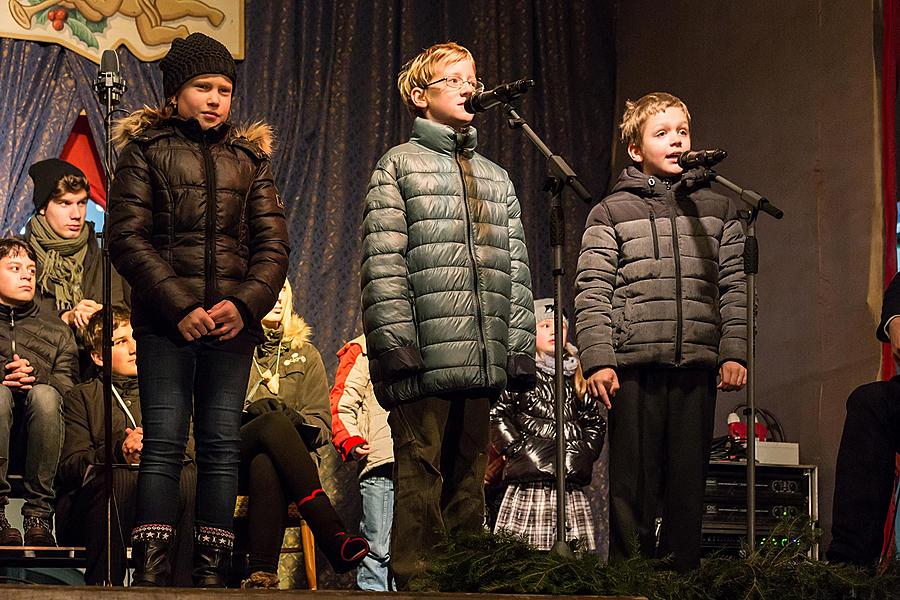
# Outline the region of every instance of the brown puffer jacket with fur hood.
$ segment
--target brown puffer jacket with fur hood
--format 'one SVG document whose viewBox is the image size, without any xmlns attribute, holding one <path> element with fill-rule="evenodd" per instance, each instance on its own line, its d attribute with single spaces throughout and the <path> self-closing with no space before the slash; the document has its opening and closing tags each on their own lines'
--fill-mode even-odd
<svg viewBox="0 0 900 600">
<path fill-rule="evenodd" d="M 149 332 L 166 335 L 176 343 L 185 343 L 177 330 L 178 322 L 197 307 L 209 308 L 225 298 L 231 300 L 241 313 L 246 328 L 227 346 L 235 351 L 248 352 L 262 339 L 260 320 L 274 305 L 287 273 L 289 247 L 283 204 L 272 177 L 269 161 L 272 145 L 272 130 L 262 123 L 238 129 L 226 123 L 204 131 L 195 119 L 165 118 L 153 109 L 144 109 L 119 122 L 115 140 L 122 149 L 111 190 L 108 216 L 110 254 L 117 270 L 132 285 L 132 323 L 137 337 Z"/>
</svg>

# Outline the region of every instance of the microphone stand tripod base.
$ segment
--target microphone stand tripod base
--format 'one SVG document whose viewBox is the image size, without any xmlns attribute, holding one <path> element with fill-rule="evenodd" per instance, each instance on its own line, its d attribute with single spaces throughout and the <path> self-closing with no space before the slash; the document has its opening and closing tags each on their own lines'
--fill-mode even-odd
<svg viewBox="0 0 900 600">
<path fill-rule="evenodd" d="M 557 540 L 551 548 L 550 554 L 568 560 L 575 560 L 576 557 L 570 546 L 565 542 L 561 540 Z"/>
</svg>

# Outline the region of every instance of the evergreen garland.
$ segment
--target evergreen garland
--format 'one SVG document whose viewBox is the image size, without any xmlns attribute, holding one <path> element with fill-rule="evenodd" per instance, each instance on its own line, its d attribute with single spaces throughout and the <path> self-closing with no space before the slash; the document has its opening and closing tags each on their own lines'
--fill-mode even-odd
<svg viewBox="0 0 900 600">
<path fill-rule="evenodd" d="M 596 555 L 576 549 L 576 560 L 568 560 L 534 548 L 510 534 L 470 533 L 445 537 L 427 561 L 427 572 L 411 581 L 411 590 L 465 593 L 483 593 L 644 596 L 651 599 L 689 600 L 726 599 L 731 600 L 858 599 L 875 600 L 900 598 L 900 561 L 895 561 L 878 571 L 812 560 L 807 553 L 822 533 L 806 520 L 784 521 L 772 531 L 769 542 L 751 550 L 745 544 L 739 558 L 716 555 L 706 558 L 698 569 L 686 574 L 671 571 L 666 560 L 652 560 L 638 557 L 636 541 L 633 557 L 610 566 Z"/>
</svg>

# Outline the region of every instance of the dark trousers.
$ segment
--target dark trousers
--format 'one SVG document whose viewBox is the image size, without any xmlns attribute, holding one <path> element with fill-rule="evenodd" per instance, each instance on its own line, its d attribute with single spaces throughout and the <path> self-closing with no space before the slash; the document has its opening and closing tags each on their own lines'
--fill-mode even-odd
<svg viewBox="0 0 900 600">
<path fill-rule="evenodd" d="M 832 541 L 827 554 L 829 560 L 871 566 L 879 561 L 884 541 L 884 527 L 894 487 L 895 457 L 900 450 L 900 375 L 886 382 L 875 382 L 858 387 L 848 398 L 846 418 L 837 458 L 832 521 Z"/>
<path fill-rule="evenodd" d="M 102 470 L 84 486 L 65 500 L 60 501 L 57 530 L 62 544 L 81 545 L 86 546 L 87 562 L 84 581 L 89 585 L 99 585 L 105 582 L 107 570 L 105 521 L 107 517 L 106 509 L 104 476 Z M 130 545 L 130 534 L 135 522 L 136 495 L 138 472 L 133 469 L 113 469 L 113 497 L 111 547 L 111 572 L 113 585 L 123 585 L 126 567 L 125 547 Z M 192 586 L 191 577 L 193 537 L 191 532 L 196 484 L 196 467 L 192 464 L 187 464 L 182 471 L 180 483 L 180 500 L 175 540 L 171 548 L 170 561 L 173 567 L 173 585 L 180 587 Z M 61 507 L 64 503 L 69 506 L 65 509 Z"/>
<path fill-rule="evenodd" d="M 299 502 L 321 486 L 317 468 L 303 440 L 288 417 L 279 412 L 270 412 L 255 418 L 240 429 L 241 449 L 240 488 L 251 498 L 249 503 L 246 546 L 249 554 L 249 573 L 257 571 L 276 572 L 283 539 L 288 503 Z M 309 524 L 313 529 L 317 524 L 314 519 Z M 324 531 L 313 531 L 323 536 Z"/>
<path fill-rule="evenodd" d="M 716 372 L 709 369 L 682 369 L 639 368 L 619 370 L 618 375 L 621 388 L 613 400 L 609 415 L 610 561 L 622 560 L 630 555 L 632 539 L 637 538 L 641 555 L 649 557 L 674 555 L 674 567 L 681 572 L 699 565 L 703 497 L 713 429 L 716 394 Z M 655 525 L 657 517 L 663 518 L 658 549 L 656 545 Z"/>
<path fill-rule="evenodd" d="M 138 487 L 136 525 L 153 524 L 176 525 L 180 474 L 192 416 L 193 420 L 197 468 L 196 525 L 232 531 L 239 467 L 241 414 L 252 356 L 219 350 L 215 343 L 197 342 L 178 347 L 166 337 L 146 334 L 140 337 L 137 346 L 137 360 L 144 436 Z"/>
<path fill-rule="evenodd" d="M 484 478 L 486 463 L 486 450 L 489 438 L 489 412 L 492 399 L 484 395 L 467 397 L 459 395 L 451 397 L 430 397 L 394 407 L 388 416 L 394 445 L 394 480 L 395 492 L 394 519 L 391 537 L 391 568 L 399 589 L 407 589 L 409 578 L 422 572 L 426 566 L 421 557 L 433 548 L 442 532 L 482 530 L 484 523 Z"/>
<path fill-rule="evenodd" d="M 0 510 L 7 504 L 10 488 L 7 477 L 10 455 L 10 443 L 14 429 L 23 428 L 26 434 L 24 475 L 25 501 L 22 510 L 22 515 L 50 518 L 55 495 L 53 484 L 57 469 L 65 431 L 62 409 L 63 404 L 61 394 L 48 384 L 37 384 L 27 392 L 15 392 L 10 388 L 0 385 Z M 14 414 L 22 421 L 14 428 Z M 16 411 L 16 404 L 20 405 Z"/>
</svg>

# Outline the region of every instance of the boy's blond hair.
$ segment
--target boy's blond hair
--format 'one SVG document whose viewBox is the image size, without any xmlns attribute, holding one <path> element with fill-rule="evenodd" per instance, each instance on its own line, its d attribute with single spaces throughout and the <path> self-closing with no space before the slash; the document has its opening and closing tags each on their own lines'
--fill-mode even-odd
<svg viewBox="0 0 900 600">
<path fill-rule="evenodd" d="M 665 92 L 653 92 L 645 95 L 636 101 L 626 100 L 626 108 L 620 124 L 621 140 L 628 146 L 641 147 L 643 128 L 649 117 L 672 107 L 682 109 L 690 126 L 691 118 L 687 105 L 676 96 Z"/>
<path fill-rule="evenodd" d="M 411 97 L 412 90 L 417 87 L 422 88 L 433 80 L 435 73 L 435 66 L 444 59 L 451 58 L 458 60 L 470 60 L 475 69 L 475 61 L 469 50 L 454 42 L 436 44 L 424 50 L 418 55 L 403 66 L 398 76 L 397 84 L 401 97 L 411 114 L 422 117 L 421 110 L 413 104 Z"/>
</svg>

